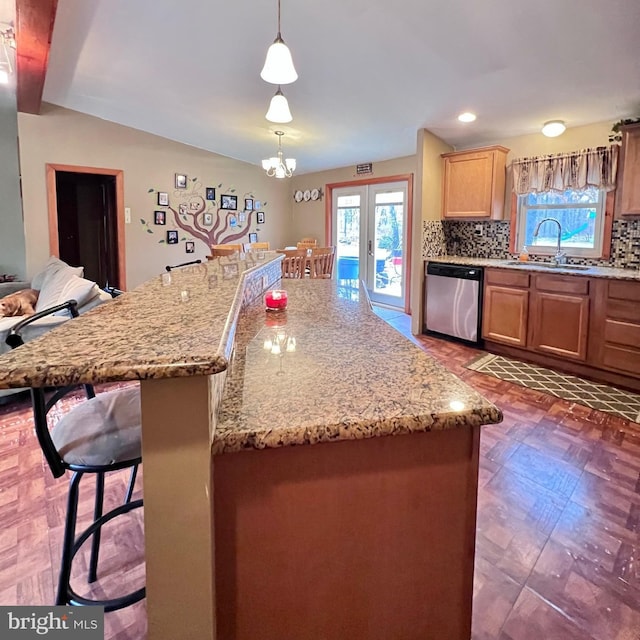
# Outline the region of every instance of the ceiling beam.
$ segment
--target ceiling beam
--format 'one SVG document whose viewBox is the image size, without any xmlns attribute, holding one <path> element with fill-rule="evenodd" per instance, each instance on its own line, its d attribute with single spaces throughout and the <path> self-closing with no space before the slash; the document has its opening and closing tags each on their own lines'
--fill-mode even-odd
<svg viewBox="0 0 640 640">
<path fill-rule="evenodd" d="M 34 114 L 40 114 L 43 91 L 46 75 L 53 29 L 58 0 L 16 0 L 17 80 L 17 108 L 19 112 Z"/>
</svg>

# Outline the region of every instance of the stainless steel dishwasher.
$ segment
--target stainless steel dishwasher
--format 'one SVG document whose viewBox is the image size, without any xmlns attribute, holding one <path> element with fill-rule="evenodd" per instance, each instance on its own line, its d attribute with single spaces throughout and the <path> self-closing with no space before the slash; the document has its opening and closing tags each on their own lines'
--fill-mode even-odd
<svg viewBox="0 0 640 640">
<path fill-rule="evenodd" d="M 483 269 L 481 268 L 442 263 L 428 262 L 426 266 L 424 320 L 426 333 L 465 341 L 476 345 L 481 343 L 481 321 Z"/>
</svg>

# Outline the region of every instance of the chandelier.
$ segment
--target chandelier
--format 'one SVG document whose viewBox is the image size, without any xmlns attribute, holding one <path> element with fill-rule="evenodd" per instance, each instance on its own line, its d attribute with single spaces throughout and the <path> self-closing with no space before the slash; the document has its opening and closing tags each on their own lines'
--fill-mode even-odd
<svg viewBox="0 0 640 640">
<path fill-rule="evenodd" d="M 280 23 L 280 0 L 278 0 L 277 36 L 273 43 L 268 50 L 264 66 L 260 74 L 263 80 L 272 84 L 282 85 L 291 83 L 297 80 L 298 76 L 293 63 L 291 53 L 281 36 Z"/>
<path fill-rule="evenodd" d="M 281 138 L 285 133 L 281 131 L 276 131 L 274 132 L 278 137 L 278 148 L 277 157 L 272 157 L 262 160 L 262 166 L 269 177 L 283 178 L 292 176 L 296 166 L 296 160 L 291 158 L 283 159 L 283 154 L 281 146 Z"/>
</svg>

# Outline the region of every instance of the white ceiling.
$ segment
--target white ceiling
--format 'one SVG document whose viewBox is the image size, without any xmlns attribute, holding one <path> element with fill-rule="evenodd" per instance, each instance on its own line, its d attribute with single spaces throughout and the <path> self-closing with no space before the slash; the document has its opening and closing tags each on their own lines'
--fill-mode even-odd
<svg viewBox="0 0 640 640">
<path fill-rule="evenodd" d="M 417 129 L 425 127 L 452 145 L 468 146 L 538 131 L 545 120 L 563 118 L 569 127 L 640 115 L 640 0 L 483 0 L 401 0 L 393 3 L 368 0 L 282 0 L 282 36 L 290 48 L 299 76 L 297 83 L 283 87 L 295 119 L 288 125 L 273 125 L 263 118 L 275 88 L 259 78 L 265 54 L 276 33 L 277 0 L 59 0 L 43 100 L 255 164 L 274 153 L 278 140 L 272 132 L 282 128 L 284 155 L 296 157 L 300 173 L 415 154 Z M 479 114 L 476 123 L 463 125 L 455 119 L 465 109 Z"/>
</svg>

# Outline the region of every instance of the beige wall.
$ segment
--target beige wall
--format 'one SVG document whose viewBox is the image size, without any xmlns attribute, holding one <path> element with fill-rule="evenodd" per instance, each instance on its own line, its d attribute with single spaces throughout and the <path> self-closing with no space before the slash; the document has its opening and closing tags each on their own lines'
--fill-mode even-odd
<svg viewBox="0 0 640 640">
<path fill-rule="evenodd" d="M 26 265 L 24 232 L 22 210 L 22 204 L 20 196 L 20 174 L 17 149 L 18 128 L 17 123 L 17 113 L 15 92 L 10 86 L 0 87 L 0 250 L 0 274 L 16 274 L 21 280 L 25 277 Z"/>
<path fill-rule="evenodd" d="M 540 133 L 508 138 L 499 138 L 486 144 L 485 146 L 496 144 L 510 149 L 507 159 L 507 165 L 515 158 L 552 154 L 573 151 L 586 148 L 609 145 L 608 139 L 613 122 L 607 121 L 578 127 L 568 128 L 563 135 L 553 138 L 549 138 Z M 468 146 L 459 146 L 458 150 L 473 148 Z"/>
<path fill-rule="evenodd" d="M 357 175 L 355 166 L 350 166 L 319 172 L 295 176 L 286 185 L 288 189 L 287 197 L 290 203 L 292 214 L 292 223 L 288 233 L 288 244 L 293 244 L 302 237 L 308 236 L 317 238 L 320 244 L 324 244 L 325 238 L 325 196 L 321 200 L 296 203 L 293 199 L 294 192 L 299 189 L 303 191 L 318 188 L 325 192 L 327 184 L 346 182 L 397 175 L 415 173 L 416 169 L 415 155 L 373 163 L 373 174 Z"/>
<path fill-rule="evenodd" d="M 149 193 L 150 189 L 169 192 L 171 203 L 182 194 L 174 192 L 174 173 L 185 173 L 190 178 L 197 177 L 203 194 L 205 186 L 215 186 L 216 196 L 234 189 L 240 206 L 250 194 L 262 202 L 266 220 L 265 224 L 251 224 L 251 231 L 258 231 L 260 241 L 268 241 L 275 247 L 284 245 L 289 239 L 291 224 L 291 209 L 290 182 L 268 178 L 261 168 L 80 113 L 45 104 L 40 116 L 22 114 L 18 116 L 25 224 L 27 272 L 30 277 L 41 268 L 49 256 L 48 221 L 45 164 L 50 163 L 124 170 L 124 205 L 131 208 L 131 223 L 126 225 L 126 244 L 127 288 L 130 289 L 164 270 L 164 266 L 206 256 L 209 250 L 203 241 L 196 241 L 196 254 L 185 254 L 184 241 L 172 246 L 157 242 L 166 237 L 166 230 L 176 227 L 168 215 L 165 227 L 153 225 L 153 212 L 157 207 L 156 193 Z"/>
</svg>

